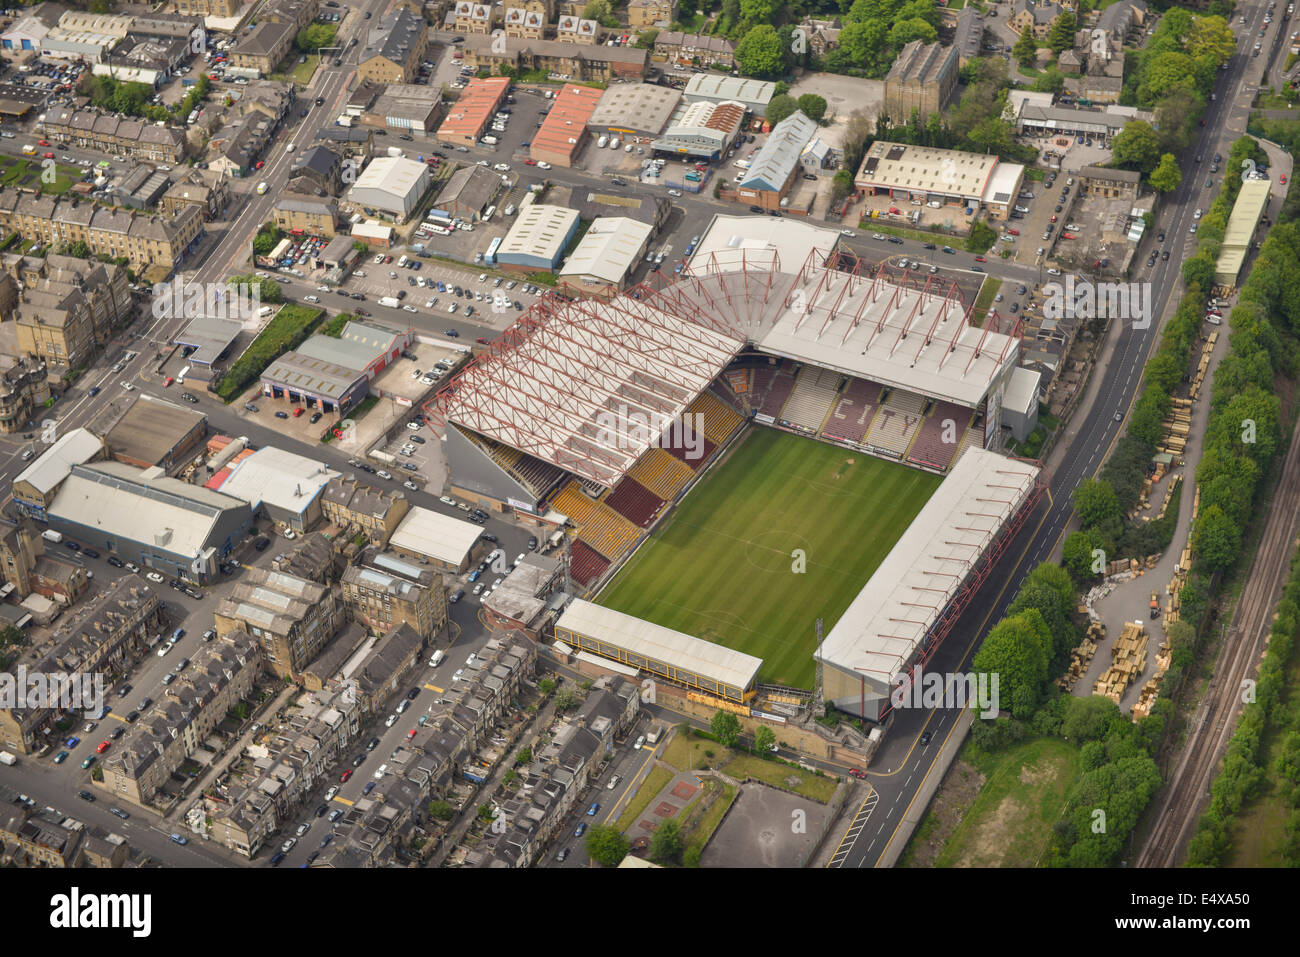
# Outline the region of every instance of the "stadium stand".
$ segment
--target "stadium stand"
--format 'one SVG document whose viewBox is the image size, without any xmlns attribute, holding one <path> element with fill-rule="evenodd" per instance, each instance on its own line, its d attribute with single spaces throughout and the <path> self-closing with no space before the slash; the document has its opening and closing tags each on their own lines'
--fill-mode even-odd
<svg viewBox="0 0 1300 957">
<path fill-rule="evenodd" d="M 973 447 L 978 449 L 982 449 L 984 444 L 984 436 L 981 428 L 973 426 L 967 430 L 958 451 L 958 455 L 954 457 L 954 461 L 969 447 Z"/>
<path fill-rule="evenodd" d="M 670 501 L 676 498 L 694 476 L 693 471 L 681 461 L 656 446 L 643 455 L 629 472 L 628 476 L 665 501 Z"/>
<path fill-rule="evenodd" d="M 878 383 L 856 378 L 850 381 L 822 430 L 823 435 L 833 440 L 861 444 L 870 426 L 878 405 L 881 388 Z"/>
<path fill-rule="evenodd" d="M 690 448 L 682 446 L 666 448 L 666 451 L 673 457 L 683 462 L 694 471 L 698 471 L 704 464 L 710 460 L 718 446 L 706 437 L 701 437 L 700 442 L 701 449 Z"/>
<path fill-rule="evenodd" d="M 571 542 L 570 553 L 570 574 L 573 579 L 586 586 L 597 580 L 605 571 L 611 563 L 580 540 Z"/>
<path fill-rule="evenodd" d="M 944 471 L 951 465 L 972 416 L 972 410 L 939 400 L 931 415 L 924 418 L 906 458 L 909 463 Z M 944 442 L 945 422 L 951 423 L 953 442 Z"/>
<path fill-rule="evenodd" d="M 665 502 L 629 476 L 623 479 L 615 489 L 605 500 L 604 504 L 640 527 L 646 527 Z"/>
<path fill-rule="evenodd" d="M 743 422 L 743 418 L 729 405 L 707 390 L 699 396 L 688 408 L 688 412 L 703 415 L 703 430 L 705 438 L 717 445 L 723 444 Z"/>
<path fill-rule="evenodd" d="M 756 412 L 777 419 L 781 417 L 781 411 L 794 388 L 795 381 L 793 376 L 784 371 L 779 371 L 774 374 L 771 383 Z"/>
<path fill-rule="evenodd" d="M 781 418 L 796 428 L 812 433 L 819 431 L 836 399 L 839 385 L 843 377 L 838 372 L 806 365 L 797 379 L 792 393 L 781 413 Z"/>
<path fill-rule="evenodd" d="M 886 404 L 880 408 L 866 437 L 866 444 L 894 454 L 901 458 L 907 450 L 921 420 L 919 414 L 908 413 Z"/>
<path fill-rule="evenodd" d="M 635 543 L 643 530 L 602 502 L 594 501 L 583 492 L 576 479 L 566 484 L 552 501 L 552 507 L 567 516 L 577 528 L 576 537 L 608 559 L 615 561 L 622 557 Z"/>
<path fill-rule="evenodd" d="M 555 466 L 467 429 L 454 426 L 475 444 L 484 450 L 491 460 L 509 475 L 531 490 L 540 498 L 563 477 L 564 471 Z"/>
</svg>

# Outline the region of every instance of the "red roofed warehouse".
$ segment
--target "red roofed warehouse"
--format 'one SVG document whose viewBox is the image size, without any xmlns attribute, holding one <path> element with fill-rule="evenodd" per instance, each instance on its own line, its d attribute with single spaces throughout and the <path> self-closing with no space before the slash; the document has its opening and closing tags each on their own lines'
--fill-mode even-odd
<svg viewBox="0 0 1300 957">
<path fill-rule="evenodd" d="M 458 100 L 450 105 L 445 119 L 436 134 L 438 141 L 454 145 L 475 146 L 479 138 L 490 125 L 494 114 L 504 101 L 511 81 L 503 76 L 485 79 L 474 79 L 469 82 Z"/>
<path fill-rule="evenodd" d="M 599 103 L 603 90 L 566 83 L 556 96 L 550 113 L 532 141 L 530 155 L 535 160 L 548 162 L 556 166 L 571 167 L 586 137 L 587 124 Z"/>
</svg>

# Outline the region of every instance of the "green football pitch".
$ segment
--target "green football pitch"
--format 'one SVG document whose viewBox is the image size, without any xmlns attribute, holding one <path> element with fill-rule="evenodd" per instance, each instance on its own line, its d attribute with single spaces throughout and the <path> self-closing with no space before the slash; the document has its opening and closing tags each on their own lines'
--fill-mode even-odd
<svg viewBox="0 0 1300 957">
<path fill-rule="evenodd" d="M 828 632 L 942 481 L 941 477 L 776 430 L 754 427 L 726 461 L 712 470 L 596 600 L 599 604 L 765 659 L 758 680 L 811 689 L 814 680 L 815 620 L 821 617 Z"/>
</svg>

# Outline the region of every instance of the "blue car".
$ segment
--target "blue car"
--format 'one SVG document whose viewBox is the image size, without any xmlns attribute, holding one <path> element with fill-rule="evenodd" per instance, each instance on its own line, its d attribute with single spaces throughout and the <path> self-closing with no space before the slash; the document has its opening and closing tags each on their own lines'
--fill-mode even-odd
<svg viewBox="0 0 1300 957">
<path fill-rule="evenodd" d="M 367 783 L 363 789 L 363 795 L 367 795 L 373 790 L 376 785 L 374 781 L 372 781 Z"/>
<path fill-rule="evenodd" d="M 170 840 L 180 845 L 186 845 L 188 842 L 188 838 L 176 833 L 170 834 Z"/>
<path fill-rule="evenodd" d="M 80 743 L 80 739 L 74 736 L 67 739 L 65 743 L 66 747 L 70 749 L 76 747 Z"/>
<path fill-rule="evenodd" d="M 93 386 L 88 392 L 89 397 L 93 397 L 99 394 L 101 390 L 99 386 Z"/>
<path fill-rule="evenodd" d="M 593 816 L 599 811 L 600 805 L 598 802 L 591 805 L 586 812 L 588 816 Z"/>
<path fill-rule="evenodd" d="M 445 284 L 440 280 L 437 284 L 437 288 L 440 293 L 446 293 L 446 288 Z"/>
<path fill-rule="evenodd" d="M 471 583 L 476 582 L 481 576 L 481 570 L 477 569 L 469 575 L 468 581 Z"/>
<path fill-rule="evenodd" d="M 580 822 L 575 831 L 575 837 L 581 837 L 585 832 L 588 826 L 586 822 Z"/>
</svg>

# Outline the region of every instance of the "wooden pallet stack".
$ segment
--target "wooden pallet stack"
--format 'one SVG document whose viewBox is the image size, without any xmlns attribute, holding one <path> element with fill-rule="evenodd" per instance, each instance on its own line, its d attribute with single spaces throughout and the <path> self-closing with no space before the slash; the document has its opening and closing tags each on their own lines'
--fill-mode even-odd
<svg viewBox="0 0 1300 957">
<path fill-rule="evenodd" d="M 1162 519 L 1165 517 L 1169 504 L 1173 497 L 1173 495 L 1181 480 L 1182 475 L 1174 475 L 1172 478 L 1158 514 L 1156 520 Z"/>
<path fill-rule="evenodd" d="M 1111 650 L 1112 664 L 1098 679 L 1094 687 L 1094 694 L 1100 694 L 1110 698 L 1118 704 L 1127 688 L 1146 667 L 1147 659 L 1146 645 L 1147 639 L 1142 621 L 1125 622 L 1124 630 L 1114 643 Z"/>
<path fill-rule="evenodd" d="M 1105 635 L 1105 626 L 1100 622 L 1095 621 L 1090 623 L 1082 641 L 1071 653 L 1071 662 L 1065 673 L 1056 680 L 1058 687 L 1067 692 L 1071 692 L 1075 685 L 1087 672 L 1100 642 Z"/>
<path fill-rule="evenodd" d="M 1171 660 L 1171 653 L 1167 637 L 1161 644 L 1155 657 L 1156 673 L 1148 680 L 1139 693 L 1139 698 L 1132 710 L 1131 717 L 1136 722 L 1149 715 L 1152 707 L 1157 700 L 1164 673 L 1168 670 Z"/>
<path fill-rule="evenodd" d="M 1210 333 L 1204 346 L 1197 370 L 1193 377 L 1191 386 L 1189 390 L 1189 396 L 1192 400 L 1196 400 L 1204 383 L 1210 359 L 1218 339 L 1219 332 L 1215 330 Z"/>
</svg>

